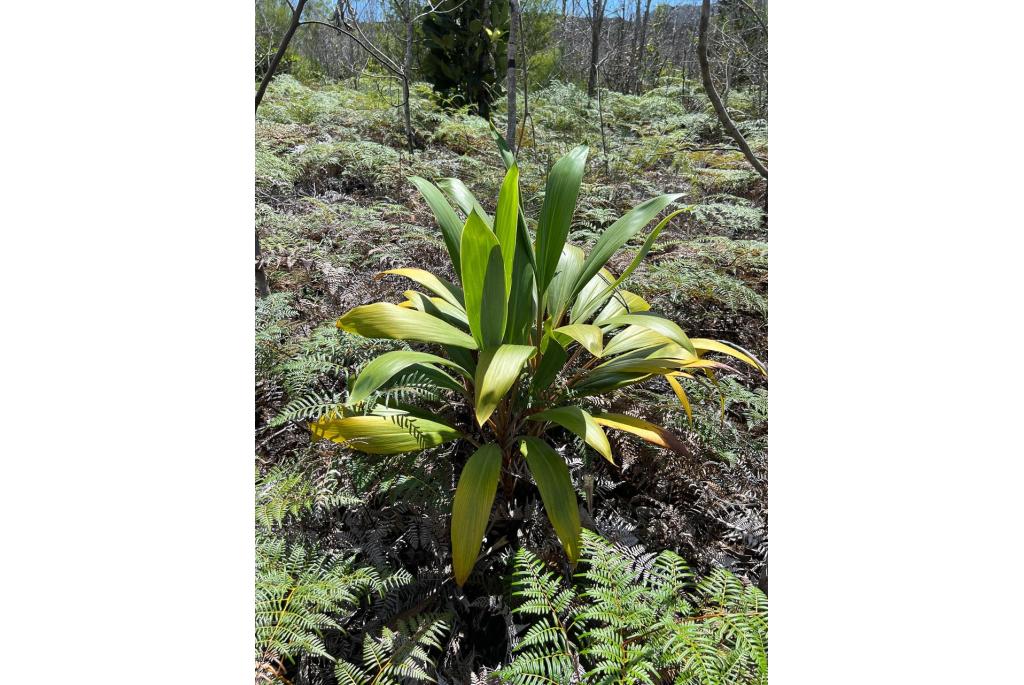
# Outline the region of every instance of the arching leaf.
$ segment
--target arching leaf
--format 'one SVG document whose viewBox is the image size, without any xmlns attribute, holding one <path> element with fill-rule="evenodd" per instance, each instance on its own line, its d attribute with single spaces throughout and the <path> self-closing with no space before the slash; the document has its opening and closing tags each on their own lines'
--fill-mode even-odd
<svg viewBox="0 0 1024 685">
<path fill-rule="evenodd" d="M 410 340 L 456 346 L 471 349 L 478 349 L 477 343 L 471 336 L 436 317 L 414 309 L 403 308 L 393 304 L 380 302 L 354 308 L 337 320 L 337 327 L 348 332 L 370 338 L 381 338 L 401 340 Z"/>
<path fill-rule="evenodd" d="M 584 264 L 577 281 L 572 291 L 573 295 L 579 292 L 622 246 L 669 204 L 679 198 L 683 194 L 666 194 L 645 201 L 622 216 L 602 233 Z"/>
<path fill-rule="evenodd" d="M 432 183 L 418 176 L 413 176 L 408 179 L 414 184 L 423 196 L 438 222 L 447 249 L 453 265 L 457 272 L 460 268 L 461 260 L 460 250 L 463 225 L 458 216 L 440 191 Z"/>
<path fill-rule="evenodd" d="M 442 423 L 402 413 L 387 416 L 375 415 L 360 415 L 337 418 L 327 416 L 308 426 L 314 436 L 342 444 L 350 449 L 373 454 L 393 454 L 420 450 L 459 438 L 462 434 L 455 429 Z"/>
<path fill-rule="evenodd" d="M 408 299 L 408 304 L 402 302 L 399 306 L 411 307 L 441 319 L 458 328 L 468 330 L 468 319 L 464 309 L 453 305 L 441 297 L 429 297 L 412 290 L 408 290 L 403 293 Z"/>
<path fill-rule="evenodd" d="M 699 338 L 690 340 L 697 350 L 717 352 L 731 356 L 744 362 L 767 376 L 767 368 L 757 360 L 727 344 L 713 340 Z"/>
<path fill-rule="evenodd" d="M 650 309 L 650 305 L 641 297 L 629 291 L 623 290 L 616 291 L 597 317 L 591 322 L 596 325 L 605 326 L 607 321 L 619 315 L 626 313 L 636 313 L 646 311 Z"/>
<path fill-rule="evenodd" d="M 603 413 L 594 415 L 595 422 L 607 427 L 631 433 L 651 443 L 677 452 L 687 456 L 691 456 L 690 451 L 681 440 L 666 429 L 653 423 L 635 417 L 614 413 Z"/>
<path fill-rule="evenodd" d="M 553 422 L 567 429 L 580 437 L 606 459 L 614 465 L 610 445 L 605 432 L 592 416 L 580 407 L 572 406 L 566 406 L 549 409 L 527 417 L 532 421 L 548 421 Z"/>
<path fill-rule="evenodd" d="M 630 325 L 612 337 L 604 348 L 602 356 L 608 357 L 636 350 L 669 344 L 672 340 L 658 332 L 647 328 L 635 325 Z"/>
<path fill-rule="evenodd" d="M 364 400 L 402 370 L 417 364 L 433 364 L 451 367 L 467 378 L 471 378 L 469 373 L 456 363 L 437 355 L 421 352 L 401 350 L 384 353 L 371 361 L 362 369 L 350 388 L 349 404 L 356 404 Z"/>
<path fill-rule="evenodd" d="M 543 296 L 553 276 L 569 231 L 572 215 L 575 209 L 589 149 L 585 146 L 579 146 L 557 161 L 553 166 L 548 176 L 543 205 L 537 227 L 537 270 L 538 292 Z"/>
<path fill-rule="evenodd" d="M 621 314 L 607 321 L 603 325 L 610 328 L 627 325 L 636 325 L 656 332 L 668 338 L 673 342 L 688 350 L 691 354 L 696 355 L 696 350 L 686 334 L 677 324 L 665 318 L 645 312 L 627 314 Z"/>
<path fill-rule="evenodd" d="M 687 415 L 689 423 L 692 427 L 693 421 L 692 409 L 687 395 L 681 385 L 676 378 L 677 375 L 689 375 L 687 374 L 681 374 L 672 373 L 664 375 L 679 400 Z"/>
<path fill-rule="evenodd" d="M 414 268 L 401 268 L 380 272 L 384 274 L 401 275 L 422 285 L 436 295 L 441 297 L 460 310 L 464 308 L 464 298 L 462 290 L 453 284 L 422 269 Z"/>
<path fill-rule="evenodd" d="M 590 352 L 593 356 L 598 357 L 602 356 L 603 346 L 603 332 L 598 326 L 587 324 L 571 324 L 554 329 L 553 336 L 566 348 L 570 339 L 574 340 Z"/>
<path fill-rule="evenodd" d="M 657 237 L 669 222 L 679 214 L 692 208 L 684 208 L 671 213 L 663 219 L 649 235 L 628 266 L 620 276 L 604 287 L 597 295 L 592 297 L 589 302 L 578 311 L 573 307 L 572 321 L 584 321 L 591 316 L 613 291 L 617 287 L 624 282 L 639 265 L 648 253 Z M 594 282 L 595 275 L 587 285 Z M 581 292 L 581 297 L 586 289 L 586 285 Z"/>
</svg>

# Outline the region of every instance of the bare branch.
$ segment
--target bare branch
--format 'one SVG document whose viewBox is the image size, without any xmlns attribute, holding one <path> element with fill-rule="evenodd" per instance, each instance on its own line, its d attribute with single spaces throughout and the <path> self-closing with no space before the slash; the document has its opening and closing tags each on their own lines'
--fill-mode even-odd
<svg viewBox="0 0 1024 685">
<path fill-rule="evenodd" d="M 256 95 L 256 110 L 257 110 L 268 86 L 280 62 L 283 57 L 292 38 L 300 23 L 301 14 L 305 5 L 308 0 L 298 0 L 297 6 L 293 8 L 291 20 L 288 30 L 282 39 L 278 49 L 262 80 Z"/>
<path fill-rule="evenodd" d="M 739 0 L 739 2 L 751 12 L 754 16 L 762 28 L 765 35 L 769 34 L 768 33 L 768 28 L 766 23 L 757 10 L 745 1 L 747 0 Z"/>
<path fill-rule="evenodd" d="M 729 116 L 716 90 L 711 78 L 707 46 L 707 37 L 710 14 L 710 0 L 703 0 L 699 23 L 698 46 L 698 54 L 703 84 L 707 95 L 710 100 L 721 123 L 743 153 L 747 160 L 761 176 L 767 179 L 768 173 L 766 168 L 754 154 L 749 145 Z"/>
</svg>

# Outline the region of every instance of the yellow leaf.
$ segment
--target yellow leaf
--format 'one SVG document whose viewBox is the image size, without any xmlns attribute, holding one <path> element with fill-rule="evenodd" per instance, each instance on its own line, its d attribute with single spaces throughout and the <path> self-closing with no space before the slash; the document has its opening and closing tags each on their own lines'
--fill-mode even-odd
<svg viewBox="0 0 1024 685">
<path fill-rule="evenodd" d="M 666 429 L 653 423 L 635 417 L 612 413 L 601 413 L 593 416 L 596 422 L 607 427 L 631 433 L 651 443 L 677 452 L 687 456 L 691 456 L 690 451 L 681 440 Z"/>
<path fill-rule="evenodd" d="M 674 378 L 675 374 L 666 374 L 665 377 L 669 383 L 684 409 L 688 417 L 690 425 L 693 426 L 693 418 L 691 405 L 685 392 L 680 383 Z"/>
</svg>

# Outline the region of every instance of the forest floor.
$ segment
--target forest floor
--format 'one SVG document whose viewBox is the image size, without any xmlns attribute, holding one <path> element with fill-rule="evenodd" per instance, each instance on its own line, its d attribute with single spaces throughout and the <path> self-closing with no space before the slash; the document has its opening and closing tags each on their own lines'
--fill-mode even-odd
<svg viewBox="0 0 1024 685">
<path fill-rule="evenodd" d="M 392 476 L 368 466 L 358 473 L 347 471 L 345 449 L 311 443 L 305 422 L 337 398 L 347 376 L 384 346 L 338 333 L 334 321 L 351 307 L 379 300 L 398 302 L 405 287 L 396 276 L 377 276 L 384 269 L 414 266 L 454 279 L 434 217 L 407 176 L 460 178 L 491 213 L 504 170 L 486 122 L 462 112 L 444 112 L 423 83 L 413 88 L 412 115 L 418 150 L 407 153 L 400 109 L 371 82 L 358 91 L 340 84 L 307 86 L 286 75 L 275 78 L 256 118 L 256 222 L 273 296 L 257 302 L 257 483 L 267 491 L 270 474 L 296 473 L 309 482 L 304 492 L 319 502 L 354 502 Z M 528 220 L 539 214 L 546 172 L 554 161 L 580 143 L 590 145 L 590 155 L 569 240 L 587 252 L 600 232 L 628 209 L 657 194 L 679 192 L 697 208 L 670 223 L 627 285 L 691 335 L 735 342 L 767 363 L 767 187 L 725 138 L 705 98 L 690 84 L 666 86 L 638 96 L 606 92 L 599 105 L 574 86 L 556 83 L 531 93 L 520 155 L 521 194 Z M 671 391 L 622 389 L 613 402 L 641 412 L 681 436 L 696 456 L 691 460 L 627 440 L 620 441 L 621 469 L 598 471 L 596 484 L 575 483 L 590 499 L 584 524 L 625 545 L 677 551 L 699 572 L 722 566 L 754 582 L 765 582 L 767 563 L 767 380 L 748 375 L 721 378 L 719 388 L 689 380 L 694 416 L 692 428 Z M 421 580 L 432 576 L 421 550 L 443 545 L 443 520 L 433 528 L 421 521 L 434 515 L 388 499 L 361 514 L 374 533 L 356 532 L 351 519 L 328 518 L 299 527 L 297 534 L 328 548 L 359 537 L 359 549 L 374 565 L 403 568 Z M 759 156 L 767 158 L 767 122 L 749 115 L 742 91 L 729 95 L 736 120 Z M 643 239 L 643 233 L 608 264 L 613 272 L 621 272 Z M 505 130 L 500 106 L 493 123 Z"/>
</svg>

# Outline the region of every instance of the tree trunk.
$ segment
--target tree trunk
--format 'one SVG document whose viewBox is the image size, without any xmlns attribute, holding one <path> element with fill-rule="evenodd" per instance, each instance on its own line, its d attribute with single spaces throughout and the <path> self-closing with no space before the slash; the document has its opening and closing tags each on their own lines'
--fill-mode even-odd
<svg viewBox="0 0 1024 685">
<path fill-rule="evenodd" d="M 634 92 L 639 95 L 642 87 L 646 57 L 646 45 L 651 3 L 651 0 L 646 0 L 645 8 L 641 28 L 637 58 L 637 66 L 634 84 Z"/>
<path fill-rule="evenodd" d="M 587 92 L 589 98 L 593 98 L 596 91 L 600 48 L 601 32 L 604 17 L 605 3 L 606 0 L 591 0 L 591 51 L 589 73 Z"/>
<path fill-rule="evenodd" d="M 276 71 L 300 23 L 301 15 L 307 0 L 299 0 L 293 10 L 290 25 L 279 46 L 277 51 L 266 72 L 257 91 L 255 101 L 255 111 L 257 111 L 268 86 Z M 260 297 L 266 297 L 270 294 L 268 281 L 262 265 L 260 239 L 257 231 L 255 235 L 256 251 L 255 280 L 258 293 Z"/>
<path fill-rule="evenodd" d="M 411 121 L 410 100 L 410 89 L 409 84 L 412 71 L 413 46 L 414 34 L 413 16 L 411 0 L 405 0 L 405 7 L 406 40 L 402 79 L 404 119 L 408 150 L 411 156 L 414 149 L 414 139 Z"/>
<path fill-rule="evenodd" d="M 629 63 L 627 76 L 624 80 L 626 86 L 623 92 L 631 92 L 636 81 L 638 70 L 637 50 L 639 34 L 640 13 L 641 7 L 641 0 L 636 0 L 636 3 L 633 20 L 633 27 L 630 51 Z"/>
<path fill-rule="evenodd" d="M 698 50 L 701 73 L 705 91 L 713 106 L 720 122 L 741 150 L 748 161 L 762 177 L 767 179 L 768 175 L 767 170 L 754 154 L 749 145 L 730 118 L 715 88 L 711 78 L 707 49 L 707 37 L 710 14 L 710 0 L 703 0 L 699 23 Z"/>
<path fill-rule="evenodd" d="M 288 29 L 279 46 L 278 50 L 273 59 L 262 81 L 256 94 L 256 111 L 259 106 L 267 88 L 297 29 L 300 21 L 302 12 L 307 0 L 299 0 L 292 13 L 291 21 Z"/>
<path fill-rule="evenodd" d="M 507 98 L 507 110 L 508 114 L 507 121 L 506 142 L 512 152 L 516 152 L 515 135 L 517 126 L 516 93 L 516 64 L 515 60 L 518 29 L 517 21 L 519 13 L 519 5 L 517 0 L 510 0 L 509 4 L 510 14 L 510 25 L 507 46 L 507 65 L 506 78 Z"/>
<path fill-rule="evenodd" d="M 529 92 L 529 82 L 528 59 L 526 49 L 525 33 L 522 13 L 520 10 L 518 19 L 520 55 L 522 65 L 523 77 L 523 108 L 522 123 L 518 139 L 518 143 L 515 149 L 517 151 L 521 148 L 527 122 L 529 119 L 534 139 L 536 139 L 536 132 L 533 126 L 533 121 L 530 115 L 528 94 Z"/>
</svg>

